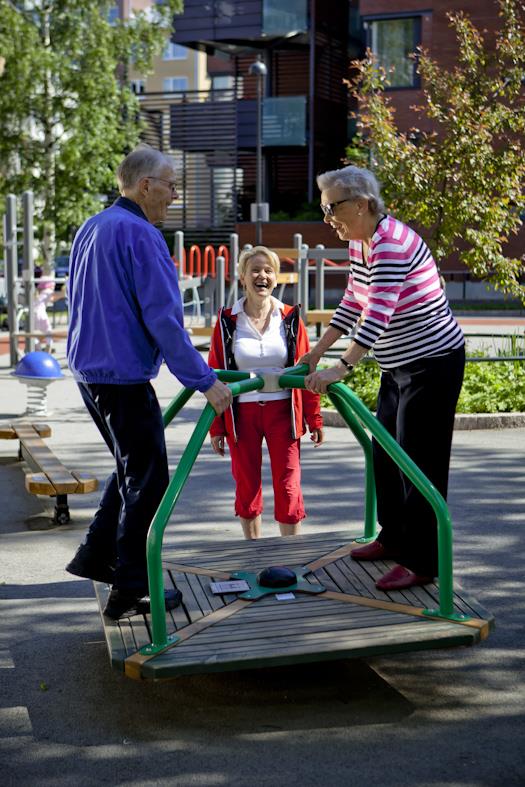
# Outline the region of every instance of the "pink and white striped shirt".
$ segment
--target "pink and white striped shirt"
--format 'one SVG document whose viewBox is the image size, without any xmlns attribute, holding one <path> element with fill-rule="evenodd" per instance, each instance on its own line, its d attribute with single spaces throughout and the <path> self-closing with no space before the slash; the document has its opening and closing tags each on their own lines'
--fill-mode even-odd
<svg viewBox="0 0 525 787">
<path fill-rule="evenodd" d="M 389 369 L 404 365 L 418 358 L 444 354 L 463 345 L 464 339 L 461 329 L 453 316 L 440 282 L 437 267 L 429 249 L 420 236 L 407 226 L 390 216 L 385 216 L 378 224 L 370 243 L 368 261 L 364 261 L 361 241 L 349 241 L 349 254 L 351 269 L 346 290 L 330 324 L 337 329 L 348 333 L 355 329 L 353 339 L 363 347 L 371 348 L 381 368 Z"/>
</svg>

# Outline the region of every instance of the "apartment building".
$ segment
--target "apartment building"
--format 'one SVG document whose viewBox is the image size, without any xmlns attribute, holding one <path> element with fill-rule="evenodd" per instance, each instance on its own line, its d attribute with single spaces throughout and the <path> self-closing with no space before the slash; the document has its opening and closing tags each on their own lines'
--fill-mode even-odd
<svg viewBox="0 0 525 787">
<path fill-rule="evenodd" d="M 343 81 L 350 74 L 350 63 L 369 47 L 387 68 L 396 67 L 389 92 L 400 129 L 408 130 L 417 120 L 411 107 L 421 99 L 421 86 L 411 54 L 421 44 L 445 67 L 452 67 L 457 55 L 455 38 L 447 17 L 448 10 L 464 10 L 478 27 L 492 32 L 499 25 L 496 0 L 368 0 L 242 0 L 185 0 L 183 13 L 174 17 L 174 31 L 150 78 L 130 72 L 147 126 L 145 138 L 152 144 L 171 152 L 180 163 L 182 194 L 168 225 L 173 229 L 183 228 L 191 239 L 224 241 L 239 222 L 250 220 L 250 206 L 256 199 L 256 128 L 258 79 L 251 72 L 251 65 L 259 58 L 268 70 L 262 86 L 262 197 L 272 211 L 296 215 L 304 203 L 316 199 L 315 174 L 341 165 L 348 141 L 356 131 L 352 113 L 356 108 Z"/>
</svg>

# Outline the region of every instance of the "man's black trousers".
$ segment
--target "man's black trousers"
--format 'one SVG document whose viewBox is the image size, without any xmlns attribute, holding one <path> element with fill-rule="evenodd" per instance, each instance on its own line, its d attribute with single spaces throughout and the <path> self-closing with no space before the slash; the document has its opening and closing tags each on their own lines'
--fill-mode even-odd
<svg viewBox="0 0 525 787">
<path fill-rule="evenodd" d="M 85 540 L 102 562 L 116 566 L 114 587 L 142 595 L 148 592 L 146 560 L 146 537 L 149 526 L 167 487 L 169 478 L 162 414 L 153 388 L 150 383 L 124 385 L 79 383 L 80 391 L 87 408 L 116 461 L 116 469 L 107 480 L 99 506 Z"/>
</svg>

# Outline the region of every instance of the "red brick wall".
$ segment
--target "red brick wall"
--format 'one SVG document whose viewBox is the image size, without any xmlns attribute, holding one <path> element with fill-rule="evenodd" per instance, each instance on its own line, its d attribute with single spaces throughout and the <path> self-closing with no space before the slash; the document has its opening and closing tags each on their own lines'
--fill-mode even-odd
<svg viewBox="0 0 525 787">
<path fill-rule="evenodd" d="M 487 40 L 491 41 L 495 30 L 499 28 L 498 7 L 493 0 L 428 0 L 361 0 L 359 6 L 361 15 L 389 14 L 425 11 L 421 19 L 421 45 L 446 69 L 452 68 L 457 59 L 457 46 L 455 36 L 447 16 L 450 11 L 464 11 L 478 29 L 487 30 Z M 421 121 L 410 107 L 421 102 L 422 91 L 402 89 L 389 91 L 389 95 L 396 110 L 396 120 L 400 130 L 405 131 L 415 126 L 423 130 L 430 130 L 432 124 L 428 121 Z"/>
</svg>

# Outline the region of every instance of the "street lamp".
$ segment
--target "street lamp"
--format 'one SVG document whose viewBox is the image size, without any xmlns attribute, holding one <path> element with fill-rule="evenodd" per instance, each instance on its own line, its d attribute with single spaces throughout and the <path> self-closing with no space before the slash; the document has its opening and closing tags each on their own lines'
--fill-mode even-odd
<svg viewBox="0 0 525 787">
<path fill-rule="evenodd" d="M 260 245 L 262 241 L 262 221 L 269 221 L 269 215 L 268 203 L 262 203 L 262 184 L 263 180 L 262 163 L 262 102 L 264 91 L 264 81 L 267 74 L 267 68 L 259 55 L 256 61 L 249 66 L 249 75 L 257 76 L 257 110 L 256 133 L 256 203 L 251 205 L 251 220 L 256 222 L 256 244 Z"/>
</svg>

